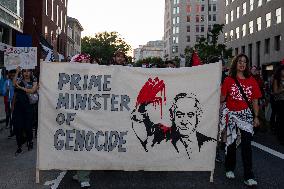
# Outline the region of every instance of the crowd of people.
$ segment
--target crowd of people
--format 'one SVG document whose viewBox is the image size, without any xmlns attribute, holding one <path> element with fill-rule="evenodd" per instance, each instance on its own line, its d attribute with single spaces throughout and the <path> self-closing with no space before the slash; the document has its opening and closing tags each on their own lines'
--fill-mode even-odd
<svg viewBox="0 0 284 189">
<path fill-rule="evenodd" d="M 223 69 L 220 101 L 222 105 L 222 110 L 220 114 L 220 130 L 222 142 L 226 144 L 225 165 L 226 176 L 229 180 L 235 178 L 234 172 L 236 165 L 236 150 L 239 137 L 241 142 L 240 142 L 244 172 L 244 183 L 249 186 L 258 185 L 253 173 L 251 142 L 255 129 L 259 127 L 261 123 L 261 112 L 264 112 L 269 104 L 272 109 L 269 120 L 272 129 L 276 130 L 280 143 L 284 145 L 284 117 L 283 113 L 284 101 L 284 64 L 279 66 L 268 84 L 262 80 L 260 69 L 254 66 L 250 70 L 250 65 L 248 57 L 244 54 L 238 54 L 233 60 L 229 69 Z M 16 136 L 17 146 L 15 154 L 16 156 L 23 152 L 23 147 L 26 142 L 27 150 L 33 150 L 33 138 L 37 136 L 38 89 L 39 89 L 38 79 L 33 72 L 33 70 L 25 69 L 19 67 L 15 70 L 10 70 L 5 73 L 5 80 L 1 91 L 4 98 L 6 117 L 6 127 L 10 129 L 9 137 Z M 90 187 L 90 171 L 77 171 L 73 178 L 81 183 L 81 188 L 86 188 Z M 109 65 L 118 65 L 127 66 L 127 57 L 123 51 L 116 51 L 109 62 Z M 77 54 L 68 61 L 83 63 L 100 64 L 99 60 L 87 54 Z M 168 61 L 166 67 L 175 68 L 176 66 L 173 62 Z M 148 64 L 141 67 L 152 68 L 156 66 Z"/>
</svg>

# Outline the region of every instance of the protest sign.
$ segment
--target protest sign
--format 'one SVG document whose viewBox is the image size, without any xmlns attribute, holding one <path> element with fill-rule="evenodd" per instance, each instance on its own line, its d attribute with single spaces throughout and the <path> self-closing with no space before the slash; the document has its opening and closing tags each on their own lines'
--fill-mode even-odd
<svg viewBox="0 0 284 189">
<path fill-rule="evenodd" d="M 105 66 L 80 63 L 42 63 L 41 67 L 40 84 L 38 146 L 38 154 L 37 165 L 39 170 L 50 170 L 54 169 L 67 170 L 117 170 L 134 171 L 138 170 L 157 171 L 214 171 L 217 137 L 220 91 L 221 63 L 198 66 L 190 68 L 166 69 L 125 67 L 121 66 Z"/>
<path fill-rule="evenodd" d="M 8 71 L 9 70 L 15 69 L 19 66 L 24 69 L 34 69 L 37 64 L 37 48 L 35 47 L 11 47 L 6 49 L 5 48 L 4 57 L 4 65 Z"/>
</svg>

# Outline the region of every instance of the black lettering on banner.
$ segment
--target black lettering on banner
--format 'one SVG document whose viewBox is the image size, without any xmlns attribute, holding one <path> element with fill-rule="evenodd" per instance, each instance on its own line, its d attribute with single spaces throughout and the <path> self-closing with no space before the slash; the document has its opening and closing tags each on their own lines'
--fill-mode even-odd
<svg viewBox="0 0 284 189">
<path fill-rule="evenodd" d="M 60 129 L 56 131 L 54 137 L 54 146 L 56 150 L 62 150 L 64 146 L 64 140 L 59 140 L 59 136 L 63 136 L 63 137 L 65 136 L 65 132 L 61 129 Z"/>
<path fill-rule="evenodd" d="M 118 102 L 115 98 L 119 97 L 119 95 L 115 95 L 113 94 L 111 98 L 111 111 L 118 111 L 118 108 L 115 108 L 115 105 L 119 103 Z"/>
<path fill-rule="evenodd" d="M 59 109 L 63 107 L 66 109 L 69 109 L 69 94 L 67 93 L 66 92 L 64 96 L 63 93 L 59 93 L 59 96 L 57 101 L 57 105 L 56 109 Z"/>
<path fill-rule="evenodd" d="M 56 121 L 59 125 L 62 125 L 65 121 L 65 115 L 63 113 L 59 113 L 57 116 Z"/>
<path fill-rule="evenodd" d="M 93 101 L 95 105 L 93 107 L 94 110 L 98 110 L 101 109 L 101 105 L 97 100 L 97 98 L 100 98 L 102 96 L 98 94 L 95 94 L 93 97 Z"/>
<path fill-rule="evenodd" d="M 118 148 L 118 152 L 126 152 L 126 148 L 123 147 L 124 144 L 126 144 L 126 140 L 123 138 L 126 134 L 127 136 L 127 132 L 120 132 L 120 135 L 119 140 L 120 138 Z"/>
<path fill-rule="evenodd" d="M 101 83 L 102 75 L 97 75 L 99 76 L 92 75 L 90 79 L 90 80 L 89 84 L 88 89 L 91 90 L 93 86 L 98 88 L 98 91 L 101 91 Z"/>
<path fill-rule="evenodd" d="M 113 151 L 117 145 L 119 141 L 119 133 L 116 131 L 110 131 L 109 140 L 108 139 L 109 143 L 108 148 L 108 152 Z M 114 142 L 113 140 L 114 137 Z"/>
<path fill-rule="evenodd" d="M 107 99 L 110 98 L 110 94 L 102 94 L 101 96 L 104 100 L 104 110 L 107 110 L 107 104 L 108 106 Z"/>
<path fill-rule="evenodd" d="M 85 142 L 85 130 L 82 130 L 81 132 L 78 130 L 76 130 L 76 134 L 75 145 L 74 151 L 78 151 L 80 148 L 80 151 L 83 151 Z"/>
<path fill-rule="evenodd" d="M 87 132 L 85 143 L 86 149 L 88 151 L 89 151 L 93 148 L 94 144 L 94 133 L 90 131 Z"/>
<path fill-rule="evenodd" d="M 130 102 L 130 97 L 127 95 L 121 95 L 120 112 L 121 111 L 123 111 L 123 107 L 127 109 L 129 112 L 130 109 L 128 105 Z"/>
<path fill-rule="evenodd" d="M 75 86 L 77 90 L 81 90 L 81 88 L 79 84 L 79 82 L 81 79 L 81 78 L 80 74 L 73 74 L 71 75 L 70 90 L 74 90 L 74 88 Z"/>
<path fill-rule="evenodd" d="M 95 139 L 95 148 L 99 151 L 101 151 L 103 149 L 104 145 L 102 144 L 99 145 L 99 136 L 104 136 L 104 133 L 102 131 L 98 131 L 96 134 Z"/>
<path fill-rule="evenodd" d="M 111 75 L 104 75 L 103 91 L 111 91 L 111 88 L 108 88 L 108 84 L 110 84 L 110 80 L 107 80 L 111 78 Z"/>
<path fill-rule="evenodd" d="M 73 137 L 72 134 L 75 134 L 75 130 L 74 129 L 72 130 L 66 130 L 66 139 L 65 146 L 65 150 L 73 150 L 74 146 L 73 146 L 70 144 L 73 140 L 74 135 Z"/>
<path fill-rule="evenodd" d="M 63 89 L 63 85 L 68 83 L 70 80 L 70 76 L 68 74 L 64 73 L 59 73 L 59 74 L 58 89 L 61 90 Z"/>
</svg>

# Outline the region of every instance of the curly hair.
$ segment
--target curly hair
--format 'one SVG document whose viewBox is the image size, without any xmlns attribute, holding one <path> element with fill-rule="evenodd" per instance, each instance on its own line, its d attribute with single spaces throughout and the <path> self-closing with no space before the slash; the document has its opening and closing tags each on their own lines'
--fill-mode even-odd
<svg viewBox="0 0 284 189">
<path fill-rule="evenodd" d="M 249 59 L 247 56 L 248 55 L 242 54 L 240 54 L 238 55 L 233 58 L 229 72 L 229 76 L 233 78 L 236 78 L 237 74 L 237 64 L 240 58 L 244 57 L 246 60 L 246 67 L 244 71 L 244 77 L 246 78 L 250 77 L 251 73 L 250 72 L 249 64 L 250 66 Z"/>
</svg>

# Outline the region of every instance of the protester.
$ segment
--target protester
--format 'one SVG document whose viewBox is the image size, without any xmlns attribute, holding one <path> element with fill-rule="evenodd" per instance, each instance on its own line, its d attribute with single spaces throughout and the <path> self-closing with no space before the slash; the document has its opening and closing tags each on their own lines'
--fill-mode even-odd
<svg viewBox="0 0 284 189">
<path fill-rule="evenodd" d="M 90 175 L 91 171 L 87 170 L 77 170 L 75 175 L 72 178 L 80 183 L 81 188 L 89 188 L 91 186 L 90 183 Z M 84 63 L 92 63 L 91 58 L 92 57 L 88 54 L 81 53 L 83 54 L 78 54 L 74 56 L 71 58 L 71 62 Z"/>
<path fill-rule="evenodd" d="M 115 52 L 110 62 L 108 63 L 111 65 L 121 65 L 125 66 L 127 63 L 127 58 L 126 54 L 122 51 L 119 50 Z"/>
<path fill-rule="evenodd" d="M 27 69 L 20 70 L 20 67 L 17 67 L 15 76 L 13 80 L 15 90 L 14 101 L 15 99 L 13 115 L 14 119 L 14 126 L 16 137 L 18 149 L 15 153 L 15 155 L 22 153 L 22 146 L 25 141 L 24 140 L 23 131 L 26 134 L 28 150 L 33 150 L 33 140 L 32 142 L 33 136 L 32 130 L 33 118 L 33 108 L 32 104 L 34 103 L 35 99 L 34 93 L 37 91 L 38 87 L 37 81 L 35 77 L 33 77 L 31 70 Z M 19 76 L 20 72 L 21 72 L 22 76 Z"/>
<path fill-rule="evenodd" d="M 6 117 L 6 128 L 8 128 L 10 129 L 10 133 L 9 137 L 10 137 L 14 136 L 12 120 L 12 112 L 11 110 L 14 93 L 14 90 L 13 79 L 15 76 L 15 70 L 11 70 L 8 72 L 8 76 L 3 85 L 3 89 L 2 90 L 4 98 L 5 109 Z"/>
<path fill-rule="evenodd" d="M 273 87 L 273 91 L 275 100 L 276 112 L 276 125 L 278 136 L 280 143 L 280 144 L 284 145 L 284 113 L 283 109 L 284 105 L 284 65 L 281 65 L 276 71 L 275 75 L 274 76 Z"/>
<path fill-rule="evenodd" d="M 238 129 L 241 134 L 241 138 L 242 158 L 244 169 L 244 183 L 249 186 L 257 185 L 257 182 L 254 177 L 252 169 L 252 152 L 251 145 L 252 137 L 254 132 L 253 127 L 259 127 L 259 120 L 258 116 L 259 111 L 258 100 L 261 96 L 261 92 L 255 79 L 251 75 L 249 69 L 249 61 L 248 57 L 244 54 L 240 54 L 235 57 L 232 62 L 228 77 L 224 81 L 221 91 L 221 102 L 224 102 L 226 98 L 226 104 L 228 111 L 227 118 L 228 116 L 227 124 L 225 128 L 227 129 L 227 139 L 226 144 L 227 148 L 225 160 L 226 176 L 227 178 L 231 179 L 235 178 L 234 172 L 233 172 L 236 166 L 236 143 L 237 135 Z"/>
</svg>

